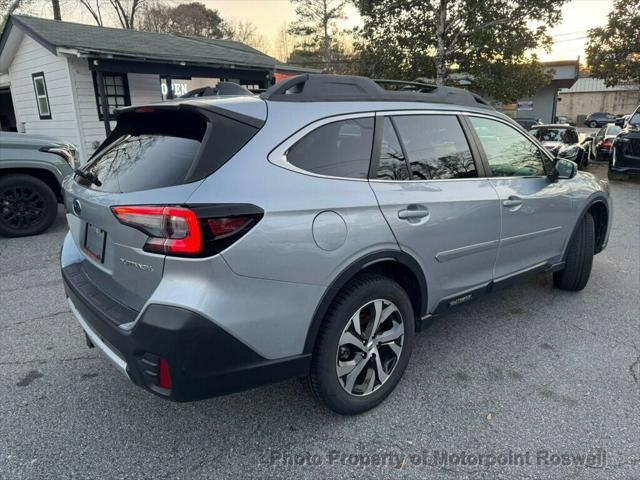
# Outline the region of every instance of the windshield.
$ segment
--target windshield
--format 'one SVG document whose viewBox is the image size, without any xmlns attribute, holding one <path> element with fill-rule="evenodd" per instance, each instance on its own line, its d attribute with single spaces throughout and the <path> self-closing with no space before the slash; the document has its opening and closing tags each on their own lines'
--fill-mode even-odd
<svg viewBox="0 0 640 480">
<path fill-rule="evenodd" d="M 614 136 L 621 132 L 621 127 L 617 126 L 609 126 L 606 132 L 607 137 L 608 136 Z"/>
<path fill-rule="evenodd" d="M 631 117 L 628 122 L 630 124 L 636 125 L 640 125 L 640 110 L 636 110 L 636 111 Z"/>
<path fill-rule="evenodd" d="M 563 128 L 534 128 L 529 131 L 529 133 L 541 142 L 558 142 L 570 144 L 577 143 L 577 137 L 576 133 L 573 129 Z"/>
</svg>

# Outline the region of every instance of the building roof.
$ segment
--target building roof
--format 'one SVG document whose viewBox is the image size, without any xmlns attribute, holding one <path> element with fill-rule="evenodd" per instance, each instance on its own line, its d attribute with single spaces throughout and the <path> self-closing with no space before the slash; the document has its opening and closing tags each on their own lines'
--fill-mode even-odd
<svg viewBox="0 0 640 480">
<path fill-rule="evenodd" d="M 124 58 L 131 58 L 160 61 L 176 61 L 206 65 L 222 65 L 271 69 L 281 65 L 279 61 L 249 46 L 236 41 L 188 37 L 159 33 L 104 27 L 18 15 L 12 15 L 7 23 L 0 39 L 0 55 L 11 30 L 16 27 L 32 37 L 55 54 L 59 53 L 58 49 L 73 49 L 86 54 L 98 56 L 109 55 Z"/>
<path fill-rule="evenodd" d="M 640 85 L 636 84 L 620 84 L 613 87 L 607 87 L 603 79 L 586 77 L 584 78 L 579 78 L 571 88 L 564 88 L 559 90 L 559 94 L 568 93 L 597 92 L 619 91 L 640 90 Z"/>
</svg>

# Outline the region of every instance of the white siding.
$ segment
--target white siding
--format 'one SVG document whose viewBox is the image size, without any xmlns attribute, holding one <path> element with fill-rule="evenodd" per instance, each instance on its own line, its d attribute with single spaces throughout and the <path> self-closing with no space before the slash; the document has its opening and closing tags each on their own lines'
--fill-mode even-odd
<svg viewBox="0 0 640 480">
<path fill-rule="evenodd" d="M 11 92 L 18 125 L 23 124 L 26 132 L 30 133 L 48 135 L 80 145 L 80 138 L 70 83 L 69 71 L 67 65 L 67 59 L 53 54 L 26 34 L 9 68 L 9 75 L 11 83 Z M 44 72 L 52 119 L 42 121 L 39 117 L 32 78 L 32 73 Z"/>
<path fill-rule="evenodd" d="M 69 58 L 69 64 L 75 92 L 77 110 L 84 141 L 85 159 L 95 150 L 96 146 L 106 138 L 104 124 L 98 117 L 93 77 L 89 69 L 87 59 Z M 160 81 L 159 75 L 143 74 L 128 74 L 128 80 L 132 104 L 151 103 L 161 101 Z M 111 122 L 112 129 L 116 122 Z"/>
</svg>

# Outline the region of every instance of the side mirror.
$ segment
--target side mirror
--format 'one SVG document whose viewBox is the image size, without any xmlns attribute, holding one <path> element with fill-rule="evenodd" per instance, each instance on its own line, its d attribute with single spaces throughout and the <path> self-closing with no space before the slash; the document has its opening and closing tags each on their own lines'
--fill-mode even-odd
<svg viewBox="0 0 640 480">
<path fill-rule="evenodd" d="M 552 175 L 550 177 L 552 181 L 555 181 L 574 178 L 577 175 L 578 167 L 576 163 L 570 160 L 563 158 L 556 158 L 554 162 L 554 166 Z"/>
</svg>

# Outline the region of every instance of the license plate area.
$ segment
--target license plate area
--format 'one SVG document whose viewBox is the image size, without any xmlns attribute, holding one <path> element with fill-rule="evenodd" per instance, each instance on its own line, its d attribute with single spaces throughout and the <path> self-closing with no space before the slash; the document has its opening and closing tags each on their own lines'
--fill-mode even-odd
<svg viewBox="0 0 640 480">
<path fill-rule="evenodd" d="M 106 239 L 106 232 L 98 227 L 97 227 L 87 222 L 85 234 L 85 251 L 93 258 L 103 264 Z"/>
</svg>

